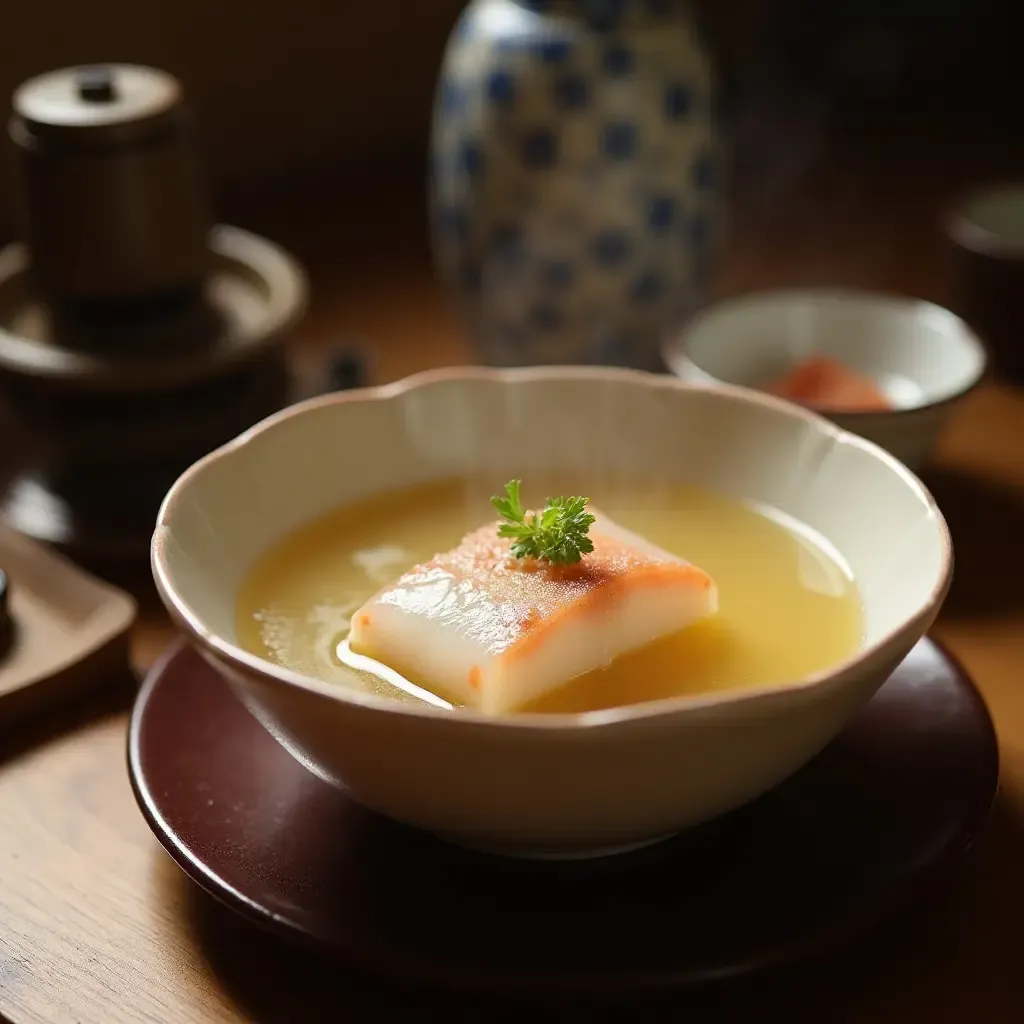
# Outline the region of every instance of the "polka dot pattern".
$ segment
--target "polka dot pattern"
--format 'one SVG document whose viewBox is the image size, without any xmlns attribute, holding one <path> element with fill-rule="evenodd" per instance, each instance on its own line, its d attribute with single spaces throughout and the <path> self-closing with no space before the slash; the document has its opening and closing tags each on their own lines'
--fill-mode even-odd
<svg viewBox="0 0 1024 1024">
<path fill-rule="evenodd" d="M 472 0 L 451 35 L 437 89 L 430 166 L 434 248 L 440 271 L 459 300 L 482 360 L 499 365 L 550 363 L 609 363 L 656 368 L 661 337 L 675 322 L 702 301 L 720 229 L 721 170 L 716 142 L 711 69 L 682 0 Z"/>
</svg>

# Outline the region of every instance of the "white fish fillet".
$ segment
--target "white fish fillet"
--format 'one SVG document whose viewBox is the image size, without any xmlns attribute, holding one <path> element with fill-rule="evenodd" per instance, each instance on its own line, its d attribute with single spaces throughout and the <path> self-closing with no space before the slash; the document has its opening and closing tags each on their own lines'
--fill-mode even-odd
<svg viewBox="0 0 1024 1024">
<path fill-rule="evenodd" d="M 498 539 L 496 522 L 469 534 L 456 548 L 410 570 L 371 599 L 354 614 L 349 639 L 351 649 L 395 669 L 414 682 L 465 705 L 495 714 L 516 710 L 589 671 L 609 665 L 617 657 L 684 628 L 717 611 L 718 597 L 714 581 L 699 568 L 647 542 L 591 508 L 597 518 L 589 533 L 595 549 L 575 565 L 559 566 L 511 557 L 509 540 Z"/>
</svg>

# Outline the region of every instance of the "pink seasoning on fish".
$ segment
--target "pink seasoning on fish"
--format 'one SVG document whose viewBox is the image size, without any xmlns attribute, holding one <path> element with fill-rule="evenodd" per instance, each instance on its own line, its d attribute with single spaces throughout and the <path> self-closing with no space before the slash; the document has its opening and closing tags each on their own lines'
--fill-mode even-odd
<svg viewBox="0 0 1024 1024">
<path fill-rule="evenodd" d="M 349 641 L 352 650 L 383 663 L 418 684 L 485 713 L 500 714 L 521 708 L 585 673 L 608 666 L 616 658 L 683 629 L 718 611 L 717 587 L 711 577 L 696 566 L 652 544 L 591 508 L 597 519 L 589 533 L 595 549 L 576 564 L 562 565 L 511 556 L 510 540 L 498 538 L 496 522 L 468 534 L 457 547 L 415 567 L 375 595 L 353 616 Z"/>
</svg>

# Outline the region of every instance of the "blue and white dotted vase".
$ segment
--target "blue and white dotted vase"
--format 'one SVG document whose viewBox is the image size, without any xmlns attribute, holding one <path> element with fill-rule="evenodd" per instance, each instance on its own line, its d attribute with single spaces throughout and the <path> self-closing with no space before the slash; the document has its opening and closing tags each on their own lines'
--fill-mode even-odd
<svg viewBox="0 0 1024 1024">
<path fill-rule="evenodd" d="M 431 206 L 435 256 L 439 269 L 458 300 L 482 361 L 498 365 L 607 363 L 659 370 L 659 347 L 665 331 L 702 302 L 718 226 L 720 196 L 711 63 L 683 0 L 472 0 L 449 39 L 437 92 L 431 154 Z"/>
</svg>

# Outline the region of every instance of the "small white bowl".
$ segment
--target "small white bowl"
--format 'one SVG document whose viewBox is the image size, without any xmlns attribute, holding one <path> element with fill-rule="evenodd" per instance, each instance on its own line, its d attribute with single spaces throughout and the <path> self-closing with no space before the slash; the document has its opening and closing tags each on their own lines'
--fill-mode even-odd
<svg viewBox="0 0 1024 1024">
<path fill-rule="evenodd" d="M 758 292 L 717 303 L 698 315 L 666 342 L 662 353 L 668 367 L 683 380 L 706 386 L 723 383 L 758 388 L 779 378 L 804 358 L 815 355 L 830 357 L 872 380 L 895 407 L 890 411 L 815 410 L 843 428 L 878 443 L 915 470 L 926 460 L 955 404 L 980 382 L 987 366 L 986 351 L 978 338 L 960 318 L 943 308 L 924 301 L 853 291 L 801 289 Z"/>
<path fill-rule="evenodd" d="M 779 783 L 823 748 L 891 673 L 933 622 L 950 584 L 952 554 L 948 530 L 932 498 L 916 478 L 889 454 L 804 410 L 749 390 L 693 388 L 669 376 L 600 368 L 466 369 L 425 374 L 390 386 L 317 398 L 277 414 L 188 469 L 162 505 L 151 551 L 157 589 L 174 618 L 257 718 L 302 763 L 323 778 L 346 786 L 357 800 L 387 816 L 476 847 L 530 856 L 578 856 L 643 844 L 733 809 Z M 256 558 L 281 536 L 333 508 L 375 493 L 436 478 L 487 470 L 500 480 L 512 476 L 509 453 L 515 453 L 518 473 L 584 469 L 687 482 L 775 506 L 819 531 L 840 550 L 859 581 L 866 612 L 866 640 L 860 652 L 832 670 L 787 685 L 672 699 L 584 714 L 491 716 L 400 702 L 302 676 L 250 654 L 236 643 L 234 619 L 237 588 Z M 793 622 L 793 643 L 800 643 L 800 623 Z"/>
</svg>

